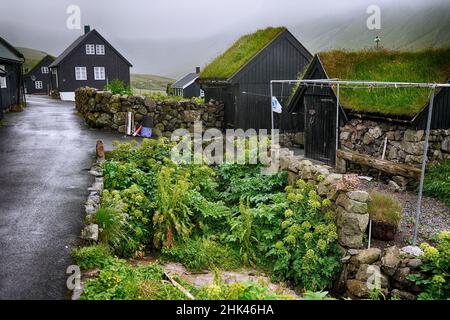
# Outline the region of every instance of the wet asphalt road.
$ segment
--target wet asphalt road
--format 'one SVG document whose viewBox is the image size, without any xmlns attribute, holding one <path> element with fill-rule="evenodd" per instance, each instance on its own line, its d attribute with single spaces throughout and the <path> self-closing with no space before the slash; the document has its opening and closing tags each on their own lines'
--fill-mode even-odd
<svg viewBox="0 0 450 320">
<path fill-rule="evenodd" d="M 77 244 L 83 223 L 83 204 L 88 194 L 87 189 L 94 179 L 87 172 L 94 159 L 94 150 L 97 139 L 103 139 L 108 147 L 113 139 L 125 140 L 122 136 L 103 132 L 87 128 L 76 114 L 73 103 L 57 101 L 42 97 L 28 97 L 28 106 L 23 113 L 5 114 L 5 125 L 0 128 L 0 299 L 64 299 L 69 296 L 65 286 L 66 278 L 65 270 L 72 262 L 69 252 Z"/>
</svg>

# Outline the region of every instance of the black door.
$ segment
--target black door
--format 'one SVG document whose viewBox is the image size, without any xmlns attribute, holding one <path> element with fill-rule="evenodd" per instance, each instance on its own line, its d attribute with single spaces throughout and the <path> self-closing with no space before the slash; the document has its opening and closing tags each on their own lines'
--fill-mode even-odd
<svg viewBox="0 0 450 320">
<path fill-rule="evenodd" d="M 325 97 L 311 96 L 305 95 L 305 157 L 323 162 L 329 165 L 335 165 L 336 133 L 336 105 L 333 99 Z"/>
</svg>

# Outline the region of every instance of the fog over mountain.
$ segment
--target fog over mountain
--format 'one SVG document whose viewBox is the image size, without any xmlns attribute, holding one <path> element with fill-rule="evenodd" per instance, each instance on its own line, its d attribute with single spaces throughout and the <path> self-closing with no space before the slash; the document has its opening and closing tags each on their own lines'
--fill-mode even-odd
<svg viewBox="0 0 450 320">
<path fill-rule="evenodd" d="M 17 46 L 42 50 L 57 56 L 83 32 L 66 28 L 66 21 L 69 16 L 65 11 L 69 5 L 78 5 L 81 10 L 81 25 L 88 24 L 100 32 L 134 64 L 132 72 L 158 74 L 176 78 L 185 73 L 194 70 L 195 66 L 204 66 L 241 35 L 268 26 L 285 25 L 312 52 L 334 48 L 356 49 L 374 47 L 373 38 L 378 35 L 384 47 L 396 49 L 413 49 L 450 44 L 450 0 L 379 0 L 343 0 L 339 1 L 327 0 L 308 1 L 290 0 L 137 0 L 126 1 L 106 0 L 89 1 L 85 0 L 43 0 L 37 1 L 17 0 L 10 2 L 3 1 L 0 16 L 0 35 Z M 368 5 L 378 5 L 381 9 L 381 30 L 367 30 L 366 21 L 369 16 L 366 12 Z"/>
</svg>

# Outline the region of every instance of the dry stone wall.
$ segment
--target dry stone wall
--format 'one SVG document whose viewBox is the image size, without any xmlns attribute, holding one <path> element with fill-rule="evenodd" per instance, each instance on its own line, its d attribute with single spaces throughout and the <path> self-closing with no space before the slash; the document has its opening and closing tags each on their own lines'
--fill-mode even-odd
<svg viewBox="0 0 450 320">
<path fill-rule="evenodd" d="M 127 112 L 132 111 L 134 114 L 135 123 L 139 123 L 145 115 L 152 116 L 154 124 L 153 133 L 156 137 L 163 136 L 170 137 L 171 133 L 176 129 L 181 128 L 192 130 L 194 121 L 202 121 L 203 129 L 214 128 L 223 129 L 224 109 L 222 104 L 214 101 L 201 105 L 195 103 L 191 101 L 175 101 L 171 100 L 157 101 L 147 98 L 138 96 L 118 95 L 114 95 L 110 92 L 97 91 L 95 88 L 81 88 L 75 91 L 75 104 L 76 108 L 88 125 L 97 128 L 104 128 L 125 133 L 125 124 Z"/>
<path fill-rule="evenodd" d="M 385 138 L 387 138 L 386 160 L 416 166 L 420 166 L 424 149 L 425 134 L 424 130 L 414 130 L 404 126 L 359 119 L 353 119 L 341 128 L 340 141 L 343 149 L 357 152 L 379 158 L 382 156 Z M 446 159 L 450 159 L 450 128 L 446 130 L 441 129 L 437 130 L 431 130 L 429 143 L 430 141 L 428 156 L 431 161 L 441 161 Z"/>
</svg>

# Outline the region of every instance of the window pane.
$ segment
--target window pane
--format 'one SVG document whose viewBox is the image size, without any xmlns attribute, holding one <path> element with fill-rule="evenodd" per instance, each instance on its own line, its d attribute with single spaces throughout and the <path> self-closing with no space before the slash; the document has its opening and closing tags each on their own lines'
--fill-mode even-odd
<svg viewBox="0 0 450 320">
<path fill-rule="evenodd" d="M 99 55 L 104 55 L 105 53 L 105 49 L 104 45 L 96 45 L 96 54 Z"/>
<path fill-rule="evenodd" d="M 86 44 L 86 53 L 87 55 L 91 55 L 95 54 L 95 46 L 92 44 Z"/>
</svg>

